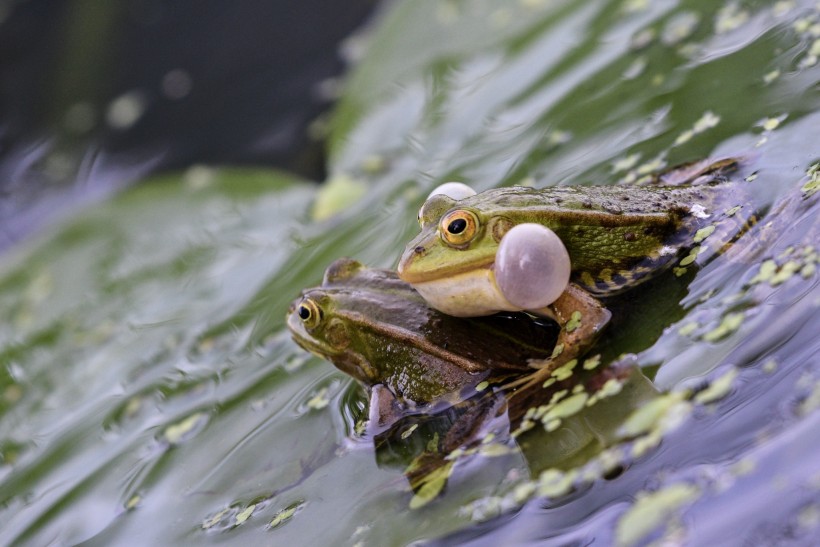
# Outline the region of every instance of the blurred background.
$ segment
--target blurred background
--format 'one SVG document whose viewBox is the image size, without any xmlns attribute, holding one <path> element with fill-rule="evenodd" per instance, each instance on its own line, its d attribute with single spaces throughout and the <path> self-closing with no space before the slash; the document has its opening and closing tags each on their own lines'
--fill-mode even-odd
<svg viewBox="0 0 820 547">
<path fill-rule="evenodd" d="M 369 0 L 330 3 L 317 1 L 257 0 L 229 3 L 218 0 L 112 0 L 3 0 L 0 4 L 0 250 L 5 249 L 44 223 L 74 206 L 94 200 L 151 173 L 197 164 L 252 165 L 280 168 L 313 180 L 323 180 L 325 169 L 321 117 L 338 93 L 338 78 L 345 69 L 341 44 L 366 22 L 378 2 Z"/>
</svg>

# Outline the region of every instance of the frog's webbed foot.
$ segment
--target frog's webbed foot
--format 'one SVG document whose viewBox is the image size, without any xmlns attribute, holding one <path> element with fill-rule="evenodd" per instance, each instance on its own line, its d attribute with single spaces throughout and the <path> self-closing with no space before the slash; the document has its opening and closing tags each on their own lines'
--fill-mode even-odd
<svg viewBox="0 0 820 547">
<path fill-rule="evenodd" d="M 541 314 L 550 316 L 558 322 L 561 328 L 552 357 L 543 360 L 531 361 L 529 365 L 538 370 L 532 374 L 505 385 L 506 388 L 524 385 L 528 387 L 536 384 L 543 383 L 551 377 L 555 376 L 560 380 L 566 375 L 560 371 L 565 368 L 567 377 L 577 364 L 578 358 L 588 351 L 599 334 L 610 320 L 612 314 L 598 300 L 575 284 L 571 283 L 558 299 L 545 310 L 537 310 Z"/>
<path fill-rule="evenodd" d="M 371 387 L 369 405 L 368 424 L 367 428 L 374 436 L 388 429 L 403 416 L 401 405 L 393 392 L 383 384 L 376 384 Z"/>
</svg>

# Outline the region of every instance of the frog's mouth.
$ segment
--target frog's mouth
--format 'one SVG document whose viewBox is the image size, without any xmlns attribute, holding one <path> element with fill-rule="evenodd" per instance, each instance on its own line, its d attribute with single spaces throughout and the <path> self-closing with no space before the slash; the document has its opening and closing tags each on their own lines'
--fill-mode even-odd
<svg viewBox="0 0 820 547">
<path fill-rule="evenodd" d="M 431 306 L 446 314 L 459 317 L 472 317 L 489 315 L 501 311 L 520 311 L 520 309 L 509 302 L 503 295 L 496 284 L 494 270 L 490 267 L 485 267 L 411 284 Z"/>
<path fill-rule="evenodd" d="M 398 263 L 397 270 L 399 278 L 412 285 L 423 283 L 444 278 L 449 278 L 477 270 L 492 269 L 495 259 L 496 248 L 486 245 L 461 249 L 448 246 L 442 243 L 435 232 L 423 231 L 407 245 Z M 459 256 L 454 261 L 454 252 Z"/>
</svg>

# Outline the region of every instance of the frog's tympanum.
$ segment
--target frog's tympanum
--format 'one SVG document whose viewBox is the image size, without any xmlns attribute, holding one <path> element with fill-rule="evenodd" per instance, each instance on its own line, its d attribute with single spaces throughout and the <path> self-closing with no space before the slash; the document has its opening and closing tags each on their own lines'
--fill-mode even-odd
<svg viewBox="0 0 820 547">
<path fill-rule="evenodd" d="M 454 182 L 432 193 L 419 212 L 421 233 L 407 245 L 398 265 L 398 276 L 412 285 L 432 306 L 448 314 L 465 317 L 488 315 L 500 311 L 525 311 L 554 318 L 562 326 L 554 356 L 533 365 L 541 370 L 528 380 L 534 382 L 548 378 L 551 372 L 584 354 L 612 315 L 599 300 L 640 284 L 673 264 L 707 237 L 723 242 L 710 248 L 716 251 L 740 232 L 753 213 L 743 196 L 742 182 L 732 182 L 730 175 L 738 162 L 730 159 L 713 163 L 702 162 L 676 168 L 656 177 L 655 185 L 638 186 L 558 187 L 539 189 L 517 187 L 493 189 L 477 194 Z M 697 252 L 707 250 L 705 243 Z"/>
<path fill-rule="evenodd" d="M 544 359 L 551 354 L 557 332 L 551 323 L 537 322 L 523 314 L 507 314 L 487 318 L 459 319 L 431 309 L 412 287 L 398 279 L 394 272 L 367 268 L 352 259 L 339 259 L 328 267 L 321 286 L 305 290 L 290 308 L 287 323 L 297 343 L 309 351 L 327 359 L 344 372 L 357 379 L 371 391 L 370 413 L 376 424 L 387 425 L 398 415 L 413 407 L 435 403 L 454 403 L 475 394 L 474 386 L 486 380 L 501 379 L 529 371 L 528 359 Z"/>
</svg>

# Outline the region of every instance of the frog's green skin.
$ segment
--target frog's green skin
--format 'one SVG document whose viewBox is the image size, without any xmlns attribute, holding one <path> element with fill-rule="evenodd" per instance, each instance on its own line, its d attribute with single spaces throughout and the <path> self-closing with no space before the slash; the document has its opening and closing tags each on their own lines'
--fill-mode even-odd
<svg viewBox="0 0 820 547">
<path fill-rule="evenodd" d="M 552 316 L 565 328 L 575 312 L 580 312 L 580 326 L 575 320 L 570 329 L 563 328 L 558 342 L 565 348 L 561 355 L 540 364 L 549 371 L 582 354 L 609 320 L 611 314 L 596 300 L 632 287 L 673 264 L 694 242 L 696 232 L 712 223 L 722 227 L 710 238 L 729 240 L 739 232 L 752 213 L 743 196 L 742 183 L 732 182 L 727 175 L 738 163 L 730 159 L 713 163 L 703 162 L 674 169 L 660 176 L 658 182 L 678 186 L 639 186 L 567 187 L 539 189 L 518 187 L 494 189 L 456 201 L 444 195 L 433 195 L 423 206 L 419 216 L 422 232 L 407 245 L 398 265 L 399 276 L 425 294 L 433 287 L 443 286 L 456 297 L 447 303 L 447 312 L 457 314 L 463 304 L 466 316 L 477 314 L 468 294 L 459 302 L 461 288 L 494 282 L 492 273 L 496 252 L 505 233 L 518 224 L 535 223 L 548 227 L 558 235 L 568 252 L 571 263 L 570 283 L 565 292 L 547 308 L 528 311 Z M 459 245 L 448 243 L 441 232 L 440 219 L 461 210 L 473 213 L 479 226 L 469 242 Z"/>
<path fill-rule="evenodd" d="M 372 394 L 383 399 L 371 402 L 371 412 L 387 412 L 392 401 L 384 402 L 384 397 L 394 397 L 399 404 L 424 404 L 447 399 L 460 399 L 480 382 L 528 371 L 528 359 L 548 357 L 555 339 L 555 331 L 521 314 L 485 318 L 461 319 L 448 316 L 430 308 L 417 292 L 390 271 L 365 268 L 359 262 L 341 258 L 328 267 L 322 286 L 305 290 L 290 307 L 287 323 L 295 341 L 304 348 L 328 360 L 372 390 Z M 310 310 L 312 317 L 302 318 Z"/>
</svg>

